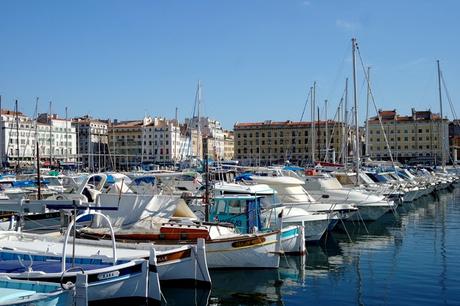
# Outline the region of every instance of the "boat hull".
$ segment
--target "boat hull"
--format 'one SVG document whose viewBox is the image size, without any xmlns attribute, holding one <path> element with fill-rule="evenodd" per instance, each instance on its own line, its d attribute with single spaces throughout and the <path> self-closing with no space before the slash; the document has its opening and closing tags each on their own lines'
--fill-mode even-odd
<svg viewBox="0 0 460 306">
<path fill-rule="evenodd" d="M 245 268 L 273 268 L 275 269 L 279 267 L 280 239 L 280 231 L 276 231 L 268 233 L 262 234 L 243 235 L 237 238 L 235 237 L 212 240 L 207 243 L 206 257 L 209 268 L 214 269 Z"/>
</svg>

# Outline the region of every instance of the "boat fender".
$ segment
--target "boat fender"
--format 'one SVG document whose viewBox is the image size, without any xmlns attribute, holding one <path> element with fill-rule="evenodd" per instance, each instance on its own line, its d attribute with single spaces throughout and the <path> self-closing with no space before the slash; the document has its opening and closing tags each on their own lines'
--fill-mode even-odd
<svg viewBox="0 0 460 306">
<path fill-rule="evenodd" d="M 66 273 L 71 271 L 74 270 L 80 270 L 81 272 L 81 274 L 85 274 L 85 272 L 83 268 L 78 266 L 73 266 L 75 267 L 70 267 L 70 268 L 62 272 L 60 280 L 60 285 L 63 290 L 68 290 L 72 289 L 75 285 L 75 284 L 69 281 L 65 283 L 63 283 L 64 278 Z"/>
</svg>

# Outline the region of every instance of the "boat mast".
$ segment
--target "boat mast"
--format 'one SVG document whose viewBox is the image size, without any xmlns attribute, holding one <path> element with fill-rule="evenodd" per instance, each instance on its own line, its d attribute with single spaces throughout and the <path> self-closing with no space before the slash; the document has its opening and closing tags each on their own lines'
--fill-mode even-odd
<svg viewBox="0 0 460 306">
<path fill-rule="evenodd" d="M 318 150 L 317 153 L 318 154 L 317 156 L 318 160 L 321 160 L 321 138 L 320 121 L 320 109 L 318 105 L 317 107 L 317 128 L 316 133 L 317 139 L 317 143 L 316 145 Z"/>
<path fill-rule="evenodd" d="M 37 179 L 37 184 L 38 188 L 37 193 L 38 191 L 37 198 L 39 200 L 41 200 L 41 186 L 40 167 L 40 159 L 39 148 L 39 144 L 37 140 L 35 145 L 36 151 L 36 161 Z"/>
<path fill-rule="evenodd" d="M 311 101 L 312 99 L 311 108 L 311 157 L 313 166 L 314 168 L 315 162 L 314 164 L 315 160 L 315 96 L 316 86 L 316 82 L 314 82 L 311 93 L 312 96 Z"/>
<path fill-rule="evenodd" d="M 50 162 L 50 168 L 52 165 L 52 131 L 51 116 L 52 101 L 49 101 L 49 113 L 48 118 L 49 122 L 49 138 L 50 152 L 49 156 Z"/>
<path fill-rule="evenodd" d="M 80 156 L 79 151 L 80 153 L 80 133 L 79 135 L 80 129 L 80 118 L 77 118 L 76 135 L 76 156 L 77 168 L 77 172 L 79 172 L 79 168 Z"/>
<path fill-rule="evenodd" d="M 66 124 L 65 131 L 66 131 L 65 138 L 66 139 L 65 146 L 65 159 L 67 163 L 68 161 L 68 109 L 66 105 L 65 110 L 65 120 Z"/>
<path fill-rule="evenodd" d="M 199 79 L 197 89 L 197 102 L 196 100 L 197 106 L 197 157 L 200 158 L 201 154 L 200 145 L 201 147 L 201 133 L 200 120 L 200 116 L 201 96 L 201 82 Z"/>
<path fill-rule="evenodd" d="M 38 144 L 38 137 L 39 139 L 38 132 L 38 126 L 37 122 L 38 118 L 38 107 L 39 97 L 36 97 L 35 112 L 34 124 L 35 136 L 35 143 Z M 38 163 L 40 162 L 39 159 L 39 154 L 38 156 L 37 153 L 34 155 L 37 155 L 37 166 L 36 164 L 37 170 L 39 166 Z M 37 144 L 35 147 L 35 150 L 39 150 L 39 146 Z"/>
<path fill-rule="evenodd" d="M 441 116 L 439 132 L 441 133 L 440 137 L 441 141 L 441 147 L 440 145 L 441 150 L 442 170 L 444 171 L 446 166 L 445 149 L 444 143 L 445 141 L 444 133 L 443 116 L 443 105 L 442 100 L 441 81 L 441 77 L 440 62 L 441 61 L 437 60 L 437 64 L 438 82 L 439 102 L 440 104 L 440 116 Z"/>
<path fill-rule="evenodd" d="M 110 121 L 112 125 L 112 144 L 113 156 L 112 165 L 113 171 L 117 172 L 116 166 L 117 158 L 115 146 L 115 133 L 114 122 L 112 121 Z M 118 159 L 121 160 L 121 159 L 122 158 Z"/>
<path fill-rule="evenodd" d="M 367 72 L 367 89 L 366 108 L 366 131 L 365 144 L 365 148 L 366 156 L 370 157 L 369 150 L 369 109 L 370 89 L 370 67 L 368 67 Z"/>
<path fill-rule="evenodd" d="M 325 160 L 327 162 L 329 162 L 328 155 L 329 151 L 328 130 L 328 125 L 327 108 L 328 101 L 326 98 L 325 103 L 325 141 L 326 145 Z"/>
<path fill-rule="evenodd" d="M 20 166 L 19 163 L 19 155 L 20 150 L 19 143 L 19 126 L 18 107 L 18 101 L 16 98 L 15 103 L 15 109 L 16 133 L 16 142 L 17 150 L 16 148 L 17 156 L 16 173 L 20 172 L 19 171 Z"/>
<path fill-rule="evenodd" d="M 345 87 L 345 95 L 344 116 L 344 123 L 343 144 L 343 156 L 342 161 L 343 159 L 344 169 L 347 170 L 348 168 L 348 136 L 349 132 L 348 125 L 348 78 L 346 78 Z"/>
<path fill-rule="evenodd" d="M 145 124 L 147 115 L 145 112 L 142 124 L 141 134 L 142 134 L 141 153 L 141 167 L 142 167 L 144 160 L 144 144 L 146 136 L 145 133 Z"/>
<path fill-rule="evenodd" d="M 355 135 L 355 170 L 357 177 L 356 181 L 356 185 L 359 185 L 359 170 L 360 164 L 359 166 L 360 160 L 359 151 L 359 137 L 358 114 L 358 103 L 357 99 L 356 68 L 356 47 L 357 43 L 355 38 L 352 39 L 353 67 L 353 89 L 354 109 L 354 113 Z"/>
<path fill-rule="evenodd" d="M 337 120 L 339 125 L 338 136 L 337 138 L 341 140 L 342 138 L 343 140 L 343 132 L 342 115 L 343 117 L 342 110 L 342 104 L 343 100 L 341 100 L 337 109 L 338 115 L 338 120 Z M 337 152 L 335 152 L 334 156 L 333 154 L 334 164 L 336 161 L 336 156 Z M 340 151 L 338 152 L 340 155 Z M 342 148 L 339 149 L 341 150 Z"/>
</svg>

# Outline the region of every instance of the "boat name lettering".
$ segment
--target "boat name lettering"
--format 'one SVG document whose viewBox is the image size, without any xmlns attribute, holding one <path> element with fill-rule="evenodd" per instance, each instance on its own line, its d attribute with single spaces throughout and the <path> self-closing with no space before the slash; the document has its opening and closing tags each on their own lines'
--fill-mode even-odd
<svg viewBox="0 0 460 306">
<path fill-rule="evenodd" d="M 236 248 L 249 246 L 259 244 L 265 242 L 266 239 L 263 237 L 257 237 L 257 238 L 241 241 L 234 242 L 232 243 L 232 247 Z"/>
</svg>

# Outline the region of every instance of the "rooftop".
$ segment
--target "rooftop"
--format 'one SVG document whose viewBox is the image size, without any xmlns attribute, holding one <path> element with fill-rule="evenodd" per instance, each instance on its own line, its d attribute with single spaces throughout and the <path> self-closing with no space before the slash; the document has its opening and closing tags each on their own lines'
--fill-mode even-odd
<svg viewBox="0 0 460 306">
<path fill-rule="evenodd" d="M 239 128 L 258 127 L 302 127 L 311 126 L 311 122 L 302 121 L 298 121 L 298 122 L 287 120 L 289 121 L 275 121 L 267 120 L 263 122 L 236 123 L 234 126 L 235 129 Z M 314 125 L 316 126 L 321 125 L 325 125 L 326 121 L 314 121 Z M 331 120 L 327 120 L 327 124 L 331 124 L 332 125 L 338 122 Z"/>
</svg>

